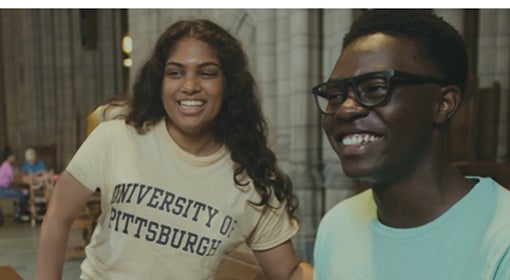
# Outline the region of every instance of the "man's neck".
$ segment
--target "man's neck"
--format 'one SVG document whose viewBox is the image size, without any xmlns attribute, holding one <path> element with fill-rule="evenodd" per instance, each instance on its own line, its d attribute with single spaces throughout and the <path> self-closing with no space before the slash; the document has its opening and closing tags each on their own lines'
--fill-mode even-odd
<svg viewBox="0 0 510 280">
<path fill-rule="evenodd" d="M 409 228 L 421 226 L 439 217 L 469 192 L 476 183 L 466 179 L 456 170 L 447 166 L 446 169 L 435 174 L 420 174 L 418 178 L 414 177 L 407 178 L 394 182 L 386 184 L 376 184 L 372 187 L 374 196 L 377 206 L 377 212 L 379 220 L 385 225 L 398 228 Z"/>
</svg>

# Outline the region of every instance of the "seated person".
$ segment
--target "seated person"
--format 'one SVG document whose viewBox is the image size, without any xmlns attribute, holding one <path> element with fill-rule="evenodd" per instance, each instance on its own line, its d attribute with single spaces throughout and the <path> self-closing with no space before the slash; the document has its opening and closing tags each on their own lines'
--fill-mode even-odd
<svg viewBox="0 0 510 280">
<path fill-rule="evenodd" d="M 37 158 L 37 154 L 35 150 L 32 148 L 30 148 L 26 150 L 25 155 L 25 160 L 21 168 L 21 170 L 24 174 L 28 175 L 29 174 L 43 172 L 47 171 L 47 167 L 43 161 Z"/>
<path fill-rule="evenodd" d="M 13 197 L 19 199 L 19 203 L 15 210 L 15 221 L 28 221 L 29 217 L 26 213 L 26 201 L 27 196 L 21 191 L 12 187 L 12 182 L 14 175 L 14 168 L 13 166 L 16 160 L 16 157 L 13 151 L 10 147 L 4 147 L 3 154 L 2 163 L 0 166 L 0 198 L 8 198 Z"/>
</svg>

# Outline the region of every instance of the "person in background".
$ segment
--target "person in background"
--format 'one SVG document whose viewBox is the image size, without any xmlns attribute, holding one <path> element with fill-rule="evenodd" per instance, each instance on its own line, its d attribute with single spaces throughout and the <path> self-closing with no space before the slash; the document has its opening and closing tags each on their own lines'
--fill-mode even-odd
<svg viewBox="0 0 510 280">
<path fill-rule="evenodd" d="M 15 214 L 14 212 L 15 221 L 26 222 L 29 220 L 26 209 L 27 194 L 24 194 L 20 189 L 13 188 L 12 184 L 15 174 L 14 164 L 16 161 L 16 156 L 13 151 L 9 146 L 6 146 L 3 151 L 2 158 L 2 163 L 0 166 L 0 198 L 6 198 L 11 197 L 18 198 L 18 202 L 15 206 Z"/>
<path fill-rule="evenodd" d="M 249 70 L 247 59 L 239 41 L 218 25 L 208 20 L 183 20 L 171 25 L 158 39 L 153 54 L 143 66 L 134 85 L 126 118 L 101 122 L 85 140 L 61 176 L 55 187 L 50 205 L 41 227 L 35 279 L 60 279 L 70 227 L 85 201 L 99 187 L 101 195 L 101 215 L 86 251 L 86 257 L 81 266 L 81 279 L 213 279 L 218 266 L 229 252 L 244 242 L 249 246 L 269 279 L 312 279 L 312 266 L 300 261 L 295 252 L 291 239 L 299 229 L 294 214 L 296 203 L 289 177 L 279 169 L 275 155 L 267 146 L 266 125 L 257 96 L 255 81 Z"/>
<path fill-rule="evenodd" d="M 48 170 L 43 160 L 37 158 L 37 154 L 35 150 L 32 148 L 28 148 L 25 152 L 25 160 L 22 165 L 21 170 L 25 175 L 34 174 L 48 171 Z"/>
<path fill-rule="evenodd" d="M 353 24 L 343 40 L 342 51 L 328 81 L 313 88 L 316 101 L 323 116 L 323 127 L 331 145 L 339 157 L 345 174 L 369 185 L 369 189 L 334 206 L 322 219 L 317 233 L 314 256 L 315 279 L 409 280 L 436 279 L 461 280 L 497 280 L 510 279 L 510 192 L 490 178 L 471 176 L 466 177 L 450 165 L 445 146 L 448 124 L 460 104 L 467 77 L 467 58 L 465 45 L 459 33 L 443 19 L 426 10 L 386 10 L 367 10 Z"/>
</svg>

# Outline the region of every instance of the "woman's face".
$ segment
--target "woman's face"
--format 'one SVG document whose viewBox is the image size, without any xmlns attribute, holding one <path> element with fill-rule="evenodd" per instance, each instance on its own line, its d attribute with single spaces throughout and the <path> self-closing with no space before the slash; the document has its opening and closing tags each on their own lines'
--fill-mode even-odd
<svg viewBox="0 0 510 280">
<path fill-rule="evenodd" d="M 162 102 L 167 115 L 170 120 L 168 124 L 169 133 L 174 137 L 213 137 L 213 124 L 221 108 L 225 85 L 225 78 L 219 60 L 207 43 L 193 38 L 182 38 L 171 51 L 165 66 L 162 84 Z"/>
</svg>

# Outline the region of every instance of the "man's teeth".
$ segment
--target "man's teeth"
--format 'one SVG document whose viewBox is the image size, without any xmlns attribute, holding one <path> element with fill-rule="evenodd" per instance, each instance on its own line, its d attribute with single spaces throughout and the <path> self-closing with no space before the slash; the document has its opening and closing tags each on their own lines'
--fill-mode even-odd
<svg viewBox="0 0 510 280">
<path fill-rule="evenodd" d="M 198 100 L 184 100 L 179 102 L 181 106 L 194 107 L 198 106 L 202 106 L 204 105 L 204 101 Z"/>
<path fill-rule="evenodd" d="M 377 140 L 379 138 L 373 135 L 363 134 L 355 134 L 353 135 L 345 136 L 342 140 L 342 144 L 345 145 L 359 145 L 365 143 L 373 142 Z"/>
</svg>

